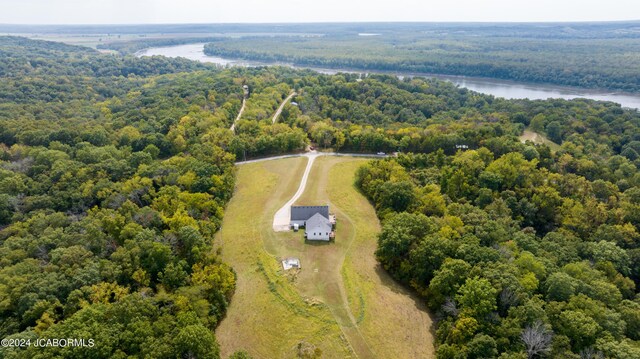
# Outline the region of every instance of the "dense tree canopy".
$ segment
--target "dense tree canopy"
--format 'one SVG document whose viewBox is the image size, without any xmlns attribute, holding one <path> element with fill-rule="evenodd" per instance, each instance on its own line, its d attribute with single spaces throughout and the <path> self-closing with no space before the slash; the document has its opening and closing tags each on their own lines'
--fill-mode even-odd
<svg viewBox="0 0 640 359">
<path fill-rule="evenodd" d="M 94 348 L 7 349 L 0 354 L 5 358 L 96 357 L 220 357 L 213 330 L 224 316 L 235 287 L 235 273 L 211 248 L 234 187 L 234 160 L 301 151 L 309 144 L 346 152 L 400 152 L 397 157 L 367 164 L 357 172 L 356 185 L 372 201 L 383 224 L 376 255 L 384 267 L 401 282 L 414 288 L 438 315 L 438 356 L 442 358 L 574 357 L 600 353 L 611 358 L 638 358 L 640 259 L 640 115 L 615 104 L 582 100 L 510 101 L 467 91 L 441 81 L 387 76 L 327 75 L 276 67 L 220 69 L 183 60 L 108 55 L 77 47 L 5 36 L 0 41 L 0 234 L 0 336 L 26 339 L 72 337 L 95 338 Z M 517 139 L 525 128 L 549 136 L 556 146 L 537 145 Z M 270 117 L 293 89 L 298 93 L 274 125 Z M 230 131 L 242 104 L 244 84 L 250 88 L 244 114 Z"/>
<path fill-rule="evenodd" d="M 639 304 L 638 252 L 640 248 L 639 224 L 635 219 L 635 194 L 638 187 L 637 167 L 630 163 L 628 173 L 619 177 L 607 167 L 587 178 L 563 166 L 564 150 L 553 153 L 543 160 L 539 153 L 544 147 L 533 148 L 537 155 L 530 159 L 525 157 L 530 145 L 521 143 L 510 152 L 497 155 L 485 147 L 463 151 L 447 156 L 441 150 L 427 154 L 401 154 L 397 158 L 372 162 L 360 168 L 355 183 L 375 205 L 384 225 L 378 240 L 377 258 L 393 276 L 417 290 L 441 319 L 437 325 L 438 358 L 489 358 L 534 357 L 573 358 L 591 353 L 609 358 L 640 358 L 640 347 L 636 328 Z M 620 160 L 620 156 L 599 154 L 606 163 Z M 583 153 L 583 161 L 592 156 Z"/>
<path fill-rule="evenodd" d="M 635 70 L 639 65 L 637 58 L 626 55 L 631 51 L 638 51 L 638 38 L 627 38 L 621 35 L 616 38 L 603 38 L 603 33 L 590 39 L 567 36 L 546 36 L 539 38 L 526 34 L 527 29 L 516 29 L 494 33 L 452 26 L 452 29 L 435 29 L 407 31 L 400 30 L 373 36 L 364 36 L 351 32 L 321 36 L 296 37 L 292 36 L 247 36 L 240 38 L 219 37 L 205 46 L 205 54 L 270 62 L 290 62 L 297 65 L 342 69 L 417 72 L 432 74 L 463 75 L 596 88 L 604 88 L 629 91 L 640 91 L 640 78 Z"/>
<path fill-rule="evenodd" d="M 3 358 L 93 357 L 100 358 L 133 356 L 146 357 L 220 357 L 212 330 L 223 317 L 235 287 L 235 274 L 211 249 L 214 233 L 218 229 L 234 184 L 234 155 L 205 137 L 217 128 L 227 128 L 228 120 L 225 104 L 237 97 L 235 84 L 229 75 L 211 78 L 218 73 L 156 77 L 160 74 L 203 68 L 188 62 L 168 59 L 138 60 L 96 55 L 90 51 L 59 44 L 4 38 L 2 44 L 2 95 L 0 99 L 1 156 L 0 173 L 0 224 L 0 336 L 25 339 L 79 338 L 96 340 L 93 347 L 3 348 Z"/>
<path fill-rule="evenodd" d="M 225 24 L 130 26 L 125 29 L 140 36 L 125 38 L 112 38 L 98 45 L 99 48 L 116 50 L 123 54 L 132 54 L 144 48 L 208 42 L 205 52 L 211 55 L 268 62 L 286 62 L 301 66 L 369 71 L 396 71 L 485 77 L 523 81 L 640 92 L 640 79 L 636 70 L 640 64 L 636 55 L 640 43 L 637 22 L 583 22 L 579 23 L 338 23 L 332 25 L 303 23 L 272 26 L 265 24 Z M 95 27 L 47 29 L 55 33 L 119 33 L 126 30 L 122 27 Z M 26 33 L 25 28 L 13 32 Z M 45 29 L 33 30 L 38 34 Z"/>
</svg>

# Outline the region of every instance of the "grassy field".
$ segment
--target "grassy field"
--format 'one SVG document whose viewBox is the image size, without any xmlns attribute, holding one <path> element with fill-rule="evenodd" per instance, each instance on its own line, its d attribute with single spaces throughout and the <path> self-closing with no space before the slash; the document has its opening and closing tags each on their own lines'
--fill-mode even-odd
<svg viewBox="0 0 640 359">
<path fill-rule="evenodd" d="M 522 143 L 526 142 L 527 140 L 531 141 L 536 144 L 547 144 L 552 151 L 556 151 L 560 149 L 560 145 L 548 139 L 544 136 L 534 131 L 526 129 L 523 133 L 519 138 Z"/>
<path fill-rule="evenodd" d="M 354 171 L 366 160 L 340 157 L 321 157 L 315 161 L 305 192 L 297 204 L 329 204 L 338 221 L 335 242 L 324 244 L 305 243 L 302 232 L 274 233 L 271 228 L 272 215 L 296 190 L 307 160 L 300 158 L 261 162 L 239 166 L 236 194 L 229 205 L 218 241 L 221 245 L 224 260 L 232 265 L 238 274 L 238 286 L 227 315 L 216 332 L 224 357 L 239 349 L 244 349 L 258 358 L 283 358 L 296 357 L 299 343 L 311 344 L 320 349 L 326 358 L 363 357 L 433 358 L 431 319 L 420 302 L 392 280 L 378 265 L 373 255 L 379 224 L 372 207 L 353 185 Z M 279 259 L 290 256 L 300 258 L 302 269 L 296 273 L 283 272 Z"/>
<path fill-rule="evenodd" d="M 285 358 L 296 357 L 298 344 L 303 342 L 315 345 L 325 353 L 334 353 L 333 357 L 351 357 L 351 350 L 328 308 L 320 303 L 315 303 L 299 295 L 292 284 L 292 278 L 283 275 L 280 263 L 265 250 L 267 236 L 271 235 L 271 217 L 277 208 L 295 192 L 306 164 L 306 158 L 296 158 L 245 165 L 239 168 L 235 196 L 229 204 L 222 227 L 216 242 L 223 247 L 222 255 L 225 262 L 230 263 L 238 275 L 237 288 L 226 317 L 216 331 L 217 338 L 220 343 L 223 358 L 237 350 L 246 349 L 256 358 Z"/>
</svg>

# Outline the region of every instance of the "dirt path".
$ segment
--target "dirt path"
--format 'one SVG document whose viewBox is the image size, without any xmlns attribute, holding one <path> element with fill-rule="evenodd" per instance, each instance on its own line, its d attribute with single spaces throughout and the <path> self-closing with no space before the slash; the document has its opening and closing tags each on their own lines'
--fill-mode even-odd
<svg viewBox="0 0 640 359">
<path fill-rule="evenodd" d="M 275 113 L 272 119 L 272 123 L 275 124 L 278 118 L 287 102 L 291 100 L 293 97 L 297 95 L 297 94 L 294 90 L 281 104 Z"/>
<path fill-rule="evenodd" d="M 325 153 L 312 151 L 299 155 L 287 155 L 248 161 L 242 163 L 252 163 L 269 160 L 301 156 L 308 158 L 308 163 L 297 191 L 289 201 L 288 201 L 275 213 L 273 221 L 273 230 L 277 232 L 287 231 L 290 230 L 290 208 L 300 197 L 304 193 L 310 172 L 314 162 L 317 157 L 330 155 L 339 156 L 342 154 L 330 153 Z M 369 155 L 360 155 L 364 157 Z M 344 155 L 351 156 L 346 154 Z"/>
<path fill-rule="evenodd" d="M 297 191 L 289 201 L 275 213 L 273 221 L 273 230 L 277 232 L 286 231 L 290 230 L 290 208 L 298 199 L 304 192 L 305 190 L 309 174 L 311 170 L 314 161 L 320 154 L 312 152 L 304 155 L 308 158 L 307 165 L 305 169 L 304 173 Z"/>
<path fill-rule="evenodd" d="M 231 132 L 235 132 L 235 126 L 237 122 L 238 121 L 239 121 L 245 109 L 247 97 L 247 93 L 245 91 L 245 94 L 243 98 L 241 108 L 238 114 L 230 128 Z"/>
<path fill-rule="evenodd" d="M 319 156 L 331 156 L 354 157 L 380 159 L 390 157 L 390 155 L 373 154 L 361 153 L 347 153 L 325 152 L 306 152 L 304 153 L 300 153 L 284 155 L 280 155 L 255 159 L 251 160 L 241 161 L 236 162 L 235 165 L 241 165 L 260 162 L 299 157 L 304 157 L 309 155 L 315 153 Z"/>
</svg>

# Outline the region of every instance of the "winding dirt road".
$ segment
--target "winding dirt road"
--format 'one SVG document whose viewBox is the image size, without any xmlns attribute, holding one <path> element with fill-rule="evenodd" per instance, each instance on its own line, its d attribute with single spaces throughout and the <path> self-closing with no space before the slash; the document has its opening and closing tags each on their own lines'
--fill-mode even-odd
<svg viewBox="0 0 640 359">
<path fill-rule="evenodd" d="M 293 97 L 297 95 L 297 94 L 294 90 L 281 104 L 275 113 L 272 119 L 272 123 L 274 124 L 276 123 L 278 118 L 287 102 L 289 102 Z"/>
<path fill-rule="evenodd" d="M 246 97 L 244 97 L 242 101 L 242 105 L 240 110 L 238 114 L 230 128 L 231 132 L 235 132 L 235 125 L 237 121 L 241 118 L 242 114 L 244 111 L 246 103 Z"/>
<path fill-rule="evenodd" d="M 308 161 L 304 173 L 297 191 L 289 201 L 275 213 L 273 223 L 273 229 L 277 232 L 288 231 L 290 228 L 290 219 L 291 207 L 300 197 L 304 193 L 310 171 L 316 158 L 322 154 L 315 152 L 310 152 L 303 155 L 308 158 Z"/>
<path fill-rule="evenodd" d="M 249 89 L 246 85 L 244 86 L 243 87 L 243 96 L 241 108 L 238 114 L 230 128 L 231 131 L 235 133 L 235 125 L 240 119 L 244 111 L 246 105 L 246 101 L 249 95 Z"/>
</svg>

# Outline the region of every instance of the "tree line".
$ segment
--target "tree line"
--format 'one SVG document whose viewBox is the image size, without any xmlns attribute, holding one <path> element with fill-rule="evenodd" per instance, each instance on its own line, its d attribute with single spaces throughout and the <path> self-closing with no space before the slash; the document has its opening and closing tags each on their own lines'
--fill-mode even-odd
<svg viewBox="0 0 640 359">
<path fill-rule="evenodd" d="M 220 37 L 205 45 L 205 54 L 224 57 L 269 62 L 287 62 L 295 65 L 363 71 L 394 71 L 484 77 L 527 82 L 574 86 L 588 88 L 598 88 L 636 92 L 640 90 L 640 77 L 633 69 L 639 66 L 636 60 L 626 55 L 639 47 L 636 38 L 545 38 L 539 39 L 517 34 L 483 34 L 452 30 L 453 34 L 442 30 L 429 32 L 402 32 L 384 33 L 379 36 L 363 37 L 356 34 L 341 34 L 318 37 L 264 36 L 247 36 L 233 39 Z"/>
<path fill-rule="evenodd" d="M 375 206 L 384 226 L 378 240 L 377 258 L 395 278 L 416 290 L 437 316 L 437 358 L 582 358 L 587 357 L 640 358 L 640 304 L 638 292 L 640 282 L 639 185 L 637 167 L 617 154 L 602 164 L 603 172 L 589 179 L 565 167 L 564 154 L 550 152 L 549 147 L 518 143 L 513 150 L 503 154 L 497 154 L 485 147 L 447 155 L 441 150 L 425 154 L 401 154 L 398 158 L 372 162 L 360 168 L 356 176 L 356 184 Z M 619 161 L 628 163 L 630 173 L 617 175 Z"/>
</svg>

